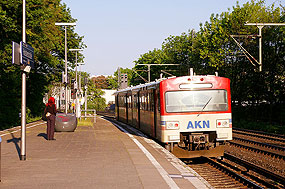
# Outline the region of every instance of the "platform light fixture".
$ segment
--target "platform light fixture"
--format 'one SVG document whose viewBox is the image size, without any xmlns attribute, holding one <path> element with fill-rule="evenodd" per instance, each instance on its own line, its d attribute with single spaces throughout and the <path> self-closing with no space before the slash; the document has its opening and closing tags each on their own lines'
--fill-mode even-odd
<svg viewBox="0 0 285 189">
<path fill-rule="evenodd" d="M 61 22 L 63 23 L 55 23 L 56 26 L 64 26 L 65 32 L 65 94 L 67 94 L 67 34 L 66 29 L 67 31 L 67 26 L 76 26 L 76 23 L 67 23 Z M 67 101 L 68 101 L 67 95 L 65 95 L 65 114 L 67 114 L 68 105 Z"/>
<path fill-rule="evenodd" d="M 77 53 L 78 51 L 82 51 L 85 49 L 70 49 L 68 50 L 76 53 L 75 64 L 75 69 L 76 75 L 75 73 L 76 79 L 75 77 L 76 84 L 75 82 L 76 87 L 74 87 L 78 90 L 79 89 L 78 85 L 77 72 L 77 65 L 78 67 L 77 60 Z M 76 113 L 76 117 L 79 117 L 78 106 L 79 106 L 78 103 L 77 94 L 77 90 L 75 93 L 75 98 L 76 104 L 75 102 L 76 107 L 75 105 Z"/>
</svg>

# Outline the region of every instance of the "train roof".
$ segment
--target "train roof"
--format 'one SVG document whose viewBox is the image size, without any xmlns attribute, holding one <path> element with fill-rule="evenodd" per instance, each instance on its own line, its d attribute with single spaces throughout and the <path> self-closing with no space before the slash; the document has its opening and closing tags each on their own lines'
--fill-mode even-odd
<svg viewBox="0 0 285 189">
<path fill-rule="evenodd" d="M 228 79 L 224 77 L 221 77 L 213 75 L 196 75 L 192 76 L 188 76 L 172 77 L 158 79 L 154 81 L 147 83 L 142 84 L 134 86 L 128 87 L 124 89 L 116 91 L 114 94 L 115 95 L 119 93 L 127 93 L 127 92 L 140 90 L 142 88 L 151 88 L 151 87 L 156 85 L 162 82 L 163 81 L 167 80 L 171 81 L 169 80 L 174 80 L 176 79 L 188 77 L 189 78 L 199 78 L 203 77 L 210 78 L 208 77 L 213 78 L 218 78 L 222 79 L 220 78 Z"/>
<path fill-rule="evenodd" d="M 161 79 L 151 82 L 138 85 L 134 86 L 128 87 L 124 89 L 116 91 L 114 94 L 121 93 L 138 90 L 142 88 L 147 87 L 147 88 L 154 85 L 159 84 L 162 80 L 166 80 L 168 78 L 164 78 L 162 79 Z"/>
</svg>

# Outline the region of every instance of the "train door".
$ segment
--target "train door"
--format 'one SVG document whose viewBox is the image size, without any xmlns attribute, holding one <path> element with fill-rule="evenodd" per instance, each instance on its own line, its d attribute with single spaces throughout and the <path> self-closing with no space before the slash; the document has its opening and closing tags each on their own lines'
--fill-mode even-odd
<svg viewBox="0 0 285 189">
<path fill-rule="evenodd" d="M 157 106 L 156 102 L 157 104 L 157 90 L 155 89 L 154 88 L 152 93 L 153 97 L 153 115 L 154 113 L 153 117 L 154 116 L 153 122 L 154 128 L 154 132 L 153 130 L 154 136 L 152 137 L 156 138 L 157 134 L 156 136 L 157 128 L 157 123 L 156 125 L 157 119 L 157 114 L 156 112 Z"/>
<path fill-rule="evenodd" d="M 127 123 L 131 125 L 132 123 L 132 119 L 133 115 L 132 110 L 132 96 L 131 92 L 128 92 L 127 95 L 127 104 L 128 108 L 127 106 L 128 112 Z"/>
<path fill-rule="evenodd" d="M 138 114 L 137 124 L 137 128 L 141 129 L 140 128 L 140 121 L 141 123 L 140 114 L 140 108 L 141 104 L 140 103 L 140 97 L 141 99 L 140 95 L 141 97 L 140 91 L 138 91 L 137 96 L 137 109 L 138 113 L 137 116 Z"/>
<path fill-rule="evenodd" d="M 132 93 L 132 119 L 133 117 L 132 122 L 132 124 L 135 128 L 137 124 L 137 101 L 136 103 L 137 99 L 137 95 L 133 90 Z"/>
<path fill-rule="evenodd" d="M 125 105 L 126 113 L 125 111 L 126 115 L 126 120 L 125 120 L 127 124 L 128 122 L 128 98 L 127 94 L 124 96 L 125 100 Z"/>
<path fill-rule="evenodd" d="M 115 102 L 116 106 L 115 107 L 116 119 L 119 120 L 119 102 L 118 98 L 119 100 L 119 96 L 118 93 L 115 97 L 116 104 Z"/>
<path fill-rule="evenodd" d="M 160 94 L 159 87 L 157 87 L 155 91 L 155 117 L 156 125 L 155 123 L 156 129 L 156 138 L 159 139 L 161 138 L 161 132 L 160 121 L 161 123 L 160 114 Z"/>
<path fill-rule="evenodd" d="M 132 125 L 134 119 L 133 114 L 134 109 L 133 105 L 133 101 L 134 101 L 132 93 L 130 94 L 130 98 L 131 112 L 131 120 L 130 124 Z"/>
</svg>

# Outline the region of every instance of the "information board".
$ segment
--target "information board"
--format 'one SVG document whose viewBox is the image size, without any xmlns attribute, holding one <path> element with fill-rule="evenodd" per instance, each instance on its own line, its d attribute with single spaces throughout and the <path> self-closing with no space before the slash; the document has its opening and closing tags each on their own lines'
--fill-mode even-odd
<svg viewBox="0 0 285 189">
<path fill-rule="evenodd" d="M 34 68 L 34 48 L 29 45 L 28 44 L 23 42 L 24 41 L 21 41 L 20 45 L 21 53 L 21 57 L 20 55 L 21 60 L 21 64 L 28 66 L 31 66 L 29 67 Z"/>
</svg>

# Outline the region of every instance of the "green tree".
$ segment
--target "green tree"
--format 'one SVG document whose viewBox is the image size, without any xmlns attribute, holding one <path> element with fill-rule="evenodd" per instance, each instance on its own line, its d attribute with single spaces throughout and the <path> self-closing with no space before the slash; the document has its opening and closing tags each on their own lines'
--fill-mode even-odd
<svg viewBox="0 0 285 189">
<path fill-rule="evenodd" d="M 194 30 L 191 30 L 187 32 L 189 33 L 183 33 L 179 36 L 171 36 L 166 39 L 163 43 L 162 46 L 162 50 L 163 56 L 160 56 L 164 59 L 160 62 L 163 62 L 165 64 L 178 64 L 181 66 L 170 66 L 170 68 L 180 70 L 171 72 L 176 76 L 187 75 L 188 73 L 189 68 L 194 68 L 197 72 L 201 67 L 201 65 L 196 63 L 195 58 L 194 48 L 193 45 L 195 41 L 196 34 Z M 162 67 L 165 68 L 169 68 L 167 67 Z"/>
<path fill-rule="evenodd" d="M 131 85 L 136 85 L 140 83 L 143 83 L 148 80 L 148 66 L 146 65 L 137 65 L 140 64 L 163 64 L 165 60 L 164 54 L 162 50 L 158 49 L 154 49 L 153 51 L 150 51 L 140 56 L 140 57 L 138 60 L 134 61 L 135 65 L 135 66 L 133 69 L 137 72 L 133 73 L 133 76 L 130 81 L 131 81 Z M 152 66 L 154 67 L 151 67 L 151 81 L 160 77 L 160 68 L 156 66 Z"/>
<path fill-rule="evenodd" d="M 100 89 L 96 88 L 95 84 L 91 81 L 89 81 L 88 84 L 87 94 L 88 96 L 88 104 L 87 102 L 88 109 L 96 109 L 96 111 L 101 111 L 105 110 L 106 106 L 106 100 L 101 96 L 105 93 Z"/>
<path fill-rule="evenodd" d="M 34 0 L 26 2 L 26 41 L 34 48 L 35 60 L 35 67 L 28 76 L 27 81 L 27 108 L 30 112 L 27 116 L 38 116 L 41 114 L 43 105 L 42 100 L 43 95 L 47 92 L 49 84 L 53 81 L 61 81 L 61 73 L 64 69 L 64 28 L 55 25 L 55 22 L 72 22 L 77 21 L 71 17 L 70 10 L 59 0 Z M 2 0 L 0 6 L 0 93 L 0 103 L 2 104 L 0 114 L 1 127 L 8 127 L 19 123 L 21 119 L 16 119 L 21 108 L 21 71 L 19 67 L 11 64 L 12 56 L 12 40 L 19 43 L 22 39 L 22 0 Z M 85 46 L 82 42 L 83 37 L 74 32 L 74 28 L 67 27 L 68 48 L 84 48 Z M 69 62 L 74 62 L 74 53 L 69 56 Z M 82 55 L 78 58 L 83 59 Z"/>
<path fill-rule="evenodd" d="M 96 84 L 92 81 L 92 78 L 90 78 L 90 74 L 82 71 L 83 72 L 77 72 L 78 77 L 78 85 L 79 83 L 79 75 L 81 75 L 81 87 L 83 94 L 82 94 L 84 97 L 85 93 L 85 84 L 87 87 L 87 108 L 90 109 L 96 109 L 96 111 L 101 111 L 105 109 L 106 108 L 105 99 L 101 96 L 105 93 L 100 89 L 102 88 L 98 88 Z M 75 73 L 75 71 L 71 71 L 69 72 L 70 78 L 70 80 L 76 78 Z M 87 83 L 84 82 L 87 80 Z M 78 87 L 78 89 L 77 92 L 79 89 Z"/>
<path fill-rule="evenodd" d="M 263 63 L 263 71 L 258 73 L 258 67 L 252 65 L 255 61 L 246 57 L 239 48 L 237 44 L 231 39 L 230 34 L 241 35 L 258 34 L 258 28 L 255 26 L 246 26 L 245 22 L 260 23 L 284 23 L 285 17 L 283 5 L 266 7 L 264 1 L 260 0 L 253 0 L 240 6 L 238 2 L 232 9 L 219 15 L 212 14 L 209 20 L 204 24 L 200 24 L 200 30 L 196 32 L 190 29 L 188 33 L 183 33 L 179 36 L 171 36 L 163 42 L 161 49 L 155 49 L 142 55 L 136 60 L 134 70 L 147 70 L 147 66 L 141 66 L 137 64 L 180 64 L 180 72 L 173 72 L 175 76 L 186 75 L 188 70 L 191 66 L 197 74 L 212 74 L 218 70 L 220 76 L 231 78 L 231 88 L 234 111 L 242 113 L 237 117 L 248 118 L 254 120 L 267 121 L 278 120 L 283 123 L 281 118 L 285 111 L 284 106 L 285 84 L 284 82 L 285 68 L 285 55 L 284 42 L 285 28 L 280 26 L 267 26 L 262 29 Z M 238 40 L 242 45 L 246 49 L 257 59 L 258 55 L 258 37 L 256 38 L 239 38 Z M 157 67 L 153 66 L 151 70 L 151 80 L 158 79 L 162 69 Z M 136 74 L 132 79 L 132 84 L 137 84 L 136 80 L 141 80 Z M 139 72 L 143 77 L 147 79 L 147 72 Z M 168 67 L 165 69 L 172 69 Z"/>
<path fill-rule="evenodd" d="M 103 89 L 107 89 L 109 88 L 109 84 L 107 78 L 105 76 L 101 75 L 102 76 L 98 76 L 94 77 L 91 79 L 94 84 L 95 84 L 96 88 Z"/>
<path fill-rule="evenodd" d="M 108 76 L 107 78 L 108 88 L 106 89 L 113 89 L 114 90 L 118 88 L 118 82 L 117 77 L 113 76 Z"/>
</svg>

